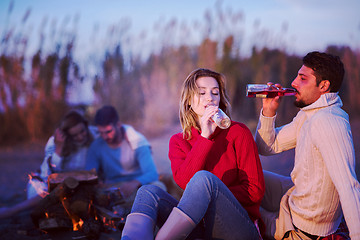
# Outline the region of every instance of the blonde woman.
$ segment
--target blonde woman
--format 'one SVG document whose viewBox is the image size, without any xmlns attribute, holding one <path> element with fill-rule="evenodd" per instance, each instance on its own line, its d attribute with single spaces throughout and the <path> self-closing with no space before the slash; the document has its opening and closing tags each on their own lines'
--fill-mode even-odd
<svg viewBox="0 0 360 240">
<path fill-rule="evenodd" d="M 218 239 L 259 239 L 260 235 L 257 226 L 262 224 L 260 217 L 259 208 L 264 192 L 264 182 L 262 169 L 257 150 L 252 134 L 244 124 L 232 121 L 230 128 L 224 129 L 217 127 L 211 118 L 220 108 L 229 115 L 230 106 L 225 89 L 225 77 L 221 74 L 208 69 L 196 69 L 186 79 L 182 88 L 180 104 L 180 121 L 183 131 L 171 137 L 169 145 L 169 155 L 173 177 L 175 181 L 184 191 L 183 195 L 179 202 L 164 191 L 155 186 L 142 186 L 138 191 L 131 213 L 128 217 L 122 235 L 122 239 L 154 239 L 154 225 L 160 228 L 155 239 L 180 239 L 191 238 Z"/>
</svg>

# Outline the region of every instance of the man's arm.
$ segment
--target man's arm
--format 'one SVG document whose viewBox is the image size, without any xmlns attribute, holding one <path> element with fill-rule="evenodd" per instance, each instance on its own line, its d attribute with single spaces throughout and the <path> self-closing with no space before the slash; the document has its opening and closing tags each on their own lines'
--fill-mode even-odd
<svg viewBox="0 0 360 240">
<path fill-rule="evenodd" d="M 262 108 L 260 112 L 259 120 L 255 135 L 255 140 L 257 144 L 260 155 L 270 155 L 282 152 L 290 149 L 296 147 L 296 124 L 291 123 L 279 128 L 275 128 L 276 113 L 279 106 L 281 98 L 278 96 L 274 98 L 264 98 L 262 101 Z M 278 84 L 275 84 L 276 87 L 282 87 Z"/>
<path fill-rule="evenodd" d="M 264 155 L 270 155 L 282 152 L 296 147 L 297 132 L 299 129 L 299 125 L 303 120 L 303 113 L 299 112 L 292 122 L 288 124 L 281 127 L 275 128 L 275 123 L 276 115 L 272 117 L 267 117 L 263 115 L 261 110 L 255 136 L 255 140 L 258 147 L 259 154 Z"/>
<path fill-rule="evenodd" d="M 96 143 L 96 140 L 89 146 L 86 158 L 85 170 L 90 170 L 94 169 L 99 172 L 100 164 L 98 160 L 98 158 L 97 154 L 99 150 L 100 151 L 95 143 Z"/>
<path fill-rule="evenodd" d="M 135 180 L 138 180 L 141 184 L 142 185 L 147 184 L 154 181 L 158 180 L 159 175 L 158 175 L 151 151 L 151 150 L 150 146 L 144 146 L 137 148 L 135 151 L 135 157 L 137 160 L 140 166 L 141 172 L 144 173 Z"/>
</svg>

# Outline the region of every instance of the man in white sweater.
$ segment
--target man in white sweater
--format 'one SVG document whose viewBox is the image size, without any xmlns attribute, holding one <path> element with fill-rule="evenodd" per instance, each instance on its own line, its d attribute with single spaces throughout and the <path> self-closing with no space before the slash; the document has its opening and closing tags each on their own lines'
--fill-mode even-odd
<svg viewBox="0 0 360 240">
<path fill-rule="evenodd" d="M 264 99 L 255 138 L 261 155 L 269 155 L 295 148 L 295 162 L 290 178 L 264 171 L 266 191 L 261 210 L 263 218 L 267 226 L 267 235 L 279 239 L 320 239 L 336 232 L 343 216 L 350 232 L 351 239 L 360 239 L 360 186 L 355 174 L 355 155 L 350 126 L 347 113 L 341 109 L 342 102 L 338 94 L 344 75 L 344 69 L 343 64 L 339 58 L 326 53 L 310 52 L 303 59 L 303 64 L 291 85 L 297 90 L 295 105 L 301 109 L 291 123 L 275 129 L 275 122 L 276 114 L 280 101 L 279 97 Z"/>
</svg>

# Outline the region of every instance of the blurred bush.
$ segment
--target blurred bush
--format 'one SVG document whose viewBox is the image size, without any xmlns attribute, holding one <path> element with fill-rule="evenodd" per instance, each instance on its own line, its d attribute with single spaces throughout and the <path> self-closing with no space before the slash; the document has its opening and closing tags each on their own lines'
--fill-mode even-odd
<svg viewBox="0 0 360 240">
<path fill-rule="evenodd" d="M 125 21 L 110 27 L 111 31 L 105 37 L 107 46 L 99 59 L 91 55 L 84 64 L 74 60 L 77 32 L 65 24 L 59 28 L 53 25 L 49 34 L 45 34 L 46 19 L 42 24 L 38 51 L 33 56 L 27 57 L 29 34 L 26 20 L 31 12 L 27 11 L 22 19 L 20 28 L 3 29 L 0 51 L 0 145 L 12 144 L 16 142 L 43 139 L 50 136 L 64 114 L 71 108 L 81 108 L 91 120 L 97 108 L 105 104 L 113 104 L 120 113 L 120 119 L 153 136 L 178 123 L 178 105 L 180 90 L 183 81 L 192 70 L 199 67 L 209 68 L 223 73 L 227 79 L 226 86 L 231 99 L 233 120 L 245 122 L 251 129 L 255 128 L 262 101 L 245 98 L 245 86 L 249 83 L 265 83 L 270 81 L 289 86 L 301 65 L 302 56 L 288 54 L 286 50 L 286 28 L 276 37 L 270 37 L 268 32 L 255 26 L 254 44 L 250 56 L 245 57 L 241 52 L 241 46 L 245 37 L 244 28 L 244 13 L 224 9 L 217 5 L 214 11 L 209 10 L 204 13 L 204 21 L 192 25 L 181 23 L 174 19 L 167 21 L 156 23 L 151 33 L 157 38 L 150 41 L 144 32 L 139 36 L 132 36 L 128 31 L 130 23 Z M 356 93 L 360 88 L 360 53 L 345 46 L 329 46 L 326 51 L 340 56 L 345 64 L 346 72 L 345 80 L 340 93 L 344 103 L 344 107 L 351 117 L 360 116 L 360 95 Z M 90 103 L 74 105 L 69 99 L 69 92 L 80 94 L 88 90 L 83 88 L 85 81 L 89 81 L 94 100 Z M 281 106 L 277 120 L 280 125 L 291 120 L 298 110 L 292 106 L 292 100 L 286 99 Z M 143 51 L 152 50 L 144 57 L 139 54 L 123 51 L 132 41 L 144 47 Z M 201 42 L 195 45 L 193 41 L 194 35 L 200 35 Z M 156 42 L 157 48 L 151 48 L 147 42 Z M 87 64 L 93 65 L 96 73 L 92 72 Z M 44 48 L 50 44 L 50 51 Z"/>
</svg>

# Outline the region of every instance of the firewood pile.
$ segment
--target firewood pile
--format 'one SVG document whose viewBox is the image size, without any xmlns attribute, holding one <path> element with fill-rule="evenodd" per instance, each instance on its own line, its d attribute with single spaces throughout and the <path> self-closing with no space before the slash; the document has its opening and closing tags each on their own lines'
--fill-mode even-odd
<svg viewBox="0 0 360 240">
<path fill-rule="evenodd" d="M 31 215 L 32 221 L 36 228 L 52 237 L 52 238 L 60 233 L 68 232 L 69 239 L 99 239 L 101 233 L 105 232 L 120 231 L 122 228 L 125 220 L 111 211 L 108 207 L 113 200 L 108 192 L 99 190 L 98 179 L 95 171 L 75 171 L 77 172 L 58 173 L 50 175 L 48 181 L 49 193 L 46 197 L 42 199 L 40 204 L 32 210 Z"/>
<path fill-rule="evenodd" d="M 121 194 L 115 188 L 111 189 L 104 189 L 98 181 L 98 177 L 95 171 L 75 171 L 77 172 L 58 173 L 50 175 L 48 179 L 48 185 L 49 193 L 41 202 L 37 207 L 26 213 L 22 213 L 11 218 L 0 221 L 0 239 L 5 240 L 9 239 L 14 240 L 56 240 L 81 239 L 88 240 L 96 239 L 101 240 L 120 239 L 122 228 L 126 220 L 112 208 L 116 203 L 121 202 Z M 182 191 L 175 183 L 171 174 L 162 174 L 159 179 L 166 185 L 167 189 L 175 198 L 180 199 Z"/>
</svg>

